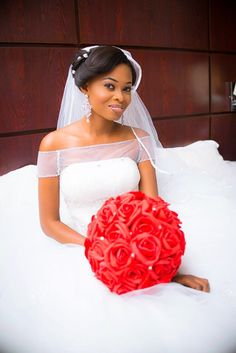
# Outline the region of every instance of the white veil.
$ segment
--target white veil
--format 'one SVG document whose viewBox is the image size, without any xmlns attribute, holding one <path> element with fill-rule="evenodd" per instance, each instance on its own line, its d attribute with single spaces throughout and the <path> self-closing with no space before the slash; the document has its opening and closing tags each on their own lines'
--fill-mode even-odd
<svg viewBox="0 0 236 353">
<path fill-rule="evenodd" d="M 134 60 L 129 52 L 125 50 L 119 48 L 126 56 L 133 66 L 136 73 L 136 81 L 132 89 L 131 98 L 131 102 L 123 114 L 123 121 L 124 125 L 127 125 L 135 128 L 139 128 L 145 131 L 150 135 L 152 142 L 153 151 L 155 155 L 156 147 L 162 147 L 160 142 L 155 128 L 153 124 L 152 119 L 147 109 L 138 94 L 137 89 L 141 80 L 142 72 L 140 65 Z M 81 119 L 84 115 L 83 104 L 84 98 L 84 94 L 80 90 L 75 84 L 74 79 L 72 73 L 72 66 L 70 66 L 67 79 L 61 104 L 57 126 L 57 128 L 61 128 L 77 120 Z M 89 53 L 90 50 L 98 46 L 91 46 L 91 47 L 82 48 Z M 153 155 L 153 153 L 148 153 L 149 155 Z M 121 119 L 117 122 L 121 123 Z M 153 165 L 155 168 L 156 170 L 156 165 Z"/>
</svg>

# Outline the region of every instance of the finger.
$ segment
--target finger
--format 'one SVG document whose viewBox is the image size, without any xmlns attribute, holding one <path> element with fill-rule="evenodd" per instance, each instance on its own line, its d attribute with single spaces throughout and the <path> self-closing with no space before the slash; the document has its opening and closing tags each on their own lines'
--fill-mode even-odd
<svg viewBox="0 0 236 353">
<path fill-rule="evenodd" d="M 196 290 L 202 291 L 203 289 L 202 284 L 197 282 L 191 287 L 194 288 Z"/>
<path fill-rule="evenodd" d="M 209 292 L 210 290 L 210 288 L 208 280 L 204 279 L 197 279 L 198 285 L 199 283 L 200 289 L 198 289 L 204 292 Z"/>
<path fill-rule="evenodd" d="M 202 289 L 202 284 L 201 282 L 196 279 L 198 278 L 191 277 L 187 277 L 189 278 L 185 278 L 185 279 L 182 283 L 182 284 L 195 290 L 197 290 L 201 291 Z"/>
<path fill-rule="evenodd" d="M 210 292 L 210 286 L 208 280 L 204 280 L 203 285 L 203 291 L 206 292 Z"/>
</svg>

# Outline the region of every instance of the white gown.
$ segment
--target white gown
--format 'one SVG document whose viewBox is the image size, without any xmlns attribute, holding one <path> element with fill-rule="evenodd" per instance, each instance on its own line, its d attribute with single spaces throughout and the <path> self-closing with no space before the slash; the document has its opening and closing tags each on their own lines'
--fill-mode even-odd
<svg viewBox="0 0 236 353">
<path fill-rule="evenodd" d="M 222 240 L 215 232 L 215 242 L 199 237 L 200 243 L 197 247 L 197 236 L 194 232 L 205 232 L 200 216 L 199 228 L 191 226 L 191 212 L 200 212 L 195 203 L 191 210 L 190 203 L 177 202 L 172 205 L 183 220 L 183 227 L 186 234 L 187 247 L 182 269 L 186 272 L 209 278 L 212 290 L 210 294 L 201 292 L 173 283 L 158 285 L 148 289 L 133 292 L 120 296 L 110 292 L 105 285 L 95 278 L 84 255 L 84 248 L 73 245 L 63 245 L 44 235 L 40 228 L 37 207 L 37 178 L 35 166 L 28 166 L 3 177 L 0 190 L 5 201 L 1 203 L 1 223 L 5 232 L 1 232 L 0 269 L 0 353 L 233 353 L 236 346 L 235 332 L 236 326 L 235 277 L 231 262 L 233 253 L 229 244 L 224 248 Z M 140 177 L 136 162 L 132 158 L 125 156 L 68 164 L 61 172 L 60 179 L 61 193 L 64 200 L 61 209 L 62 219 L 72 227 L 84 234 L 91 217 L 108 197 L 117 195 L 124 192 L 137 189 Z M 214 256 L 214 269 L 208 264 Z M 191 252 L 189 246 L 198 248 Z M 217 226 L 217 218 L 213 227 Z M 226 257 L 224 251 L 229 251 Z"/>
</svg>

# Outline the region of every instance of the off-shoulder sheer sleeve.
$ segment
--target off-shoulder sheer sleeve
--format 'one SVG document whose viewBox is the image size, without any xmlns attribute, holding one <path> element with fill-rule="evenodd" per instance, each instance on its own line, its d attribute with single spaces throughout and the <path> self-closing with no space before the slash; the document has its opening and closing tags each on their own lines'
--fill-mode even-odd
<svg viewBox="0 0 236 353">
<path fill-rule="evenodd" d="M 60 158 L 59 151 L 40 152 L 39 150 L 37 164 L 38 177 L 51 177 L 58 176 L 60 172 L 59 171 L 59 156 Z"/>
<path fill-rule="evenodd" d="M 141 130 L 135 133 L 136 138 L 129 140 L 105 144 L 101 144 L 97 145 L 62 149 L 55 151 L 40 151 L 38 154 L 37 168 L 38 166 L 38 177 L 51 177 L 60 176 L 64 169 L 70 165 L 76 163 L 99 161 L 110 159 L 127 157 L 138 163 L 148 160 L 154 160 L 154 154 L 151 139 L 149 135 Z"/>
<path fill-rule="evenodd" d="M 144 162 L 142 161 L 150 160 L 154 161 L 155 159 L 155 155 L 154 153 L 152 144 L 150 136 L 145 136 L 147 137 L 144 137 L 139 140 L 140 148 L 139 153 L 139 157 L 137 163 Z"/>
<path fill-rule="evenodd" d="M 150 160 L 154 161 L 155 159 L 155 155 L 151 138 L 145 131 L 139 129 L 135 129 L 133 128 L 132 130 L 135 136 L 138 141 L 139 145 L 139 153 L 138 157 L 137 162 L 138 163 L 148 160 Z"/>
</svg>

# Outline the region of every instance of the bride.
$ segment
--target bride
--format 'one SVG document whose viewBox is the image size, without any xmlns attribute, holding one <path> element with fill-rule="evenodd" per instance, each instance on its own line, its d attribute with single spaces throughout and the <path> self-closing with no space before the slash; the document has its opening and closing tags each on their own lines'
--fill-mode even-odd
<svg viewBox="0 0 236 353">
<path fill-rule="evenodd" d="M 135 72 L 134 66 L 135 60 L 129 61 L 129 55 L 114 47 L 103 46 L 92 49 L 87 53 L 80 52 L 72 67 L 75 83 L 84 95 L 87 116 L 51 133 L 44 138 L 40 146 L 39 161 L 39 194 L 40 216 L 42 227 L 45 233 L 63 243 L 72 243 L 84 245 L 86 226 L 85 219 L 89 221 L 91 217 L 107 198 L 111 196 L 116 196 L 122 193 L 138 189 L 151 197 L 157 196 L 157 184 L 155 174 L 155 170 L 150 162 L 148 155 L 142 152 L 142 157 L 138 157 L 139 151 L 142 147 L 142 141 L 148 147 L 151 143 L 149 136 L 142 131 L 136 130 L 129 126 L 123 124 L 116 124 L 131 102 L 132 88 L 136 88 L 141 76 L 137 63 Z M 74 217 L 74 226 L 70 227 L 61 222 L 59 212 L 59 174 L 61 178 L 61 189 L 68 204 L 70 204 L 70 197 L 74 199 L 73 205 L 70 210 Z M 173 280 L 193 288 L 209 292 L 209 285 L 207 280 L 188 275 L 177 275 Z M 75 208 L 75 199 L 77 195 L 79 205 L 87 208 L 88 213 L 87 217 L 81 217 L 84 211 L 80 210 L 81 206 Z M 67 185 L 76 179 L 73 190 L 68 194 Z M 96 208 L 89 209 L 89 202 L 97 203 Z M 86 186 L 83 174 L 91 179 Z M 100 165 L 98 176 L 96 170 L 96 165 L 99 161 Z M 103 193 L 102 182 L 106 181 L 106 189 Z M 51 168 L 49 173 L 43 173 L 44 168 Z M 64 162 L 57 164 L 57 156 Z M 119 176 L 119 181 L 117 177 L 119 169 L 123 171 Z M 126 164 L 122 163 L 125 157 Z M 89 165 L 83 165 L 86 161 Z M 85 193 L 85 187 L 89 188 Z M 84 229 L 80 228 L 83 223 Z M 102 180 L 99 180 L 102 174 Z"/>
<path fill-rule="evenodd" d="M 45 137 L 41 142 L 38 158 L 38 190 L 40 221 L 43 232 L 50 237 L 44 237 L 37 224 L 31 228 L 41 236 L 21 257 L 23 268 L 18 277 L 4 294 L 5 307 L 12 307 L 5 322 L 4 337 L 0 341 L 6 352 L 33 353 L 116 353 L 231 353 L 232 346 L 227 345 L 228 335 L 228 311 L 227 301 L 210 292 L 208 280 L 188 274 L 178 273 L 169 284 L 164 284 L 118 296 L 112 293 L 94 277 L 84 253 L 84 244 L 88 223 L 107 198 L 133 190 L 140 190 L 152 197 L 157 196 L 156 163 L 156 148 L 160 145 L 150 117 L 136 91 L 141 79 L 141 68 L 128 52 L 115 47 L 105 46 L 94 46 L 80 50 L 69 70 L 58 122 L 58 129 Z"/>
</svg>

